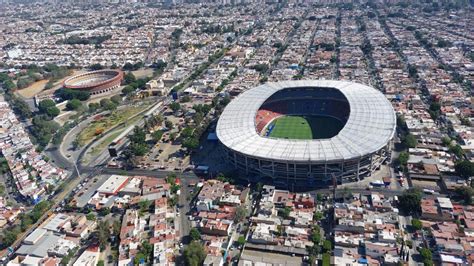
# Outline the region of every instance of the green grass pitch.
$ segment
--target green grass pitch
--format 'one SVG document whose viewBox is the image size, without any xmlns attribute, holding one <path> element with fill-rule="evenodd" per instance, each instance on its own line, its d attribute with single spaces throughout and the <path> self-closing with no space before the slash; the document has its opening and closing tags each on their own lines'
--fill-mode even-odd
<svg viewBox="0 0 474 266">
<path fill-rule="evenodd" d="M 273 128 L 269 136 L 275 138 L 298 139 L 317 139 L 330 138 L 337 134 L 343 128 L 343 123 L 337 119 L 331 117 L 317 116 L 282 116 L 272 122 Z"/>
</svg>

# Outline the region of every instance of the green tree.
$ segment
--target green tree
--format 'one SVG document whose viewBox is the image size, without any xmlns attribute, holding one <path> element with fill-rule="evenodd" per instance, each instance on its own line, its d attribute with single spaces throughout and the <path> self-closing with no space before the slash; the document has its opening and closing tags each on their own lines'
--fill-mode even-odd
<svg viewBox="0 0 474 266">
<path fill-rule="evenodd" d="M 122 101 L 122 97 L 119 95 L 115 95 L 111 97 L 110 100 L 117 105 L 119 105 Z"/>
<path fill-rule="evenodd" d="M 144 262 L 146 262 L 146 255 L 140 252 L 136 254 L 134 260 L 134 265 L 139 265 Z"/>
<path fill-rule="evenodd" d="M 322 248 L 323 246 L 323 251 L 326 252 L 330 252 L 332 249 L 332 244 L 330 240 L 324 240 L 323 243 Z"/>
<path fill-rule="evenodd" d="M 142 241 L 140 248 L 140 252 L 145 255 L 145 260 L 146 262 L 150 262 L 152 258 L 153 252 L 153 247 L 149 242 L 144 240 L 145 241 Z"/>
<path fill-rule="evenodd" d="M 455 191 L 458 196 L 459 197 L 463 199 L 465 204 L 467 205 L 471 205 L 473 201 L 472 199 L 474 195 L 474 188 L 465 186 L 463 187 L 457 187 Z"/>
<path fill-rule="evenodd" d="M 49 99 L 45 99 L 45 100 L 40 101 L 38 105 L 38 108 L 41 113 L 46 113 L 48 109 L 48 108 L 55 107 L 56 105 L 56 104 L 53 100 Z"/>
<path fill-rule="evenodd" d="M 401 152 L 399 155 L 398 160 L 397 160 L 400 165 L 402 166 L 406 166 L 409 158 L 409 153 L 405 152 Z"/>
<path fill-rule="evenodd" d="M 104 109 L 109 111 L 113 111 L 117 108 L 117 104 L 112 101 L 109 99 L 104 99 L 100 100 L 100 106 Z"/>
<path fill-rule="evenodd" d="M 104 250 L 106 247 L 109 241 L 110 236 L 110 232 L 109 225 L 108 221 L 99 221 L 97 228 L 99 238 L 99 242 L 101 250 Z"/>
<path fill-rule="evenodd" d="M 416 230 L 421 230 L 422 228 L 422 222 L 420 220 L 416 219 L 412 219 L 411 223 L 412 227 Z"/>
<path fill-rule="evenodd" d="M 461 146 L 457 144 L 456 145 L 452 145 L 449 149 L 449 151 L 456 155 L 459 159 L 460 158 L 464 155 L 464 152 Z"/>
<path fill-rule="evenodd" d="M 86 219 L 90 221 L 95 221 L 96 219 L 95 215 L 93 213 L 89 213 L 86 215 Z"/>
<path fill-rule="evenodd" d="M 11 230 L 5 230 L 4 234 L 0 242 L 1 243 L 0 246 L 3 246 L 1 247 L 5 248 L 9 247 L 16 241 L 18 232 Z"/>
<path fill-rule="evenodd" d="M 174 126 L 172 122 L 170 120 L 166 120 L 165 123 L 165 127 L 169 129 L 170 130 L 172 130 Z"/>
<path fill-rule="evenodd" d="M 407 134 L 403 140 L 403 144 L 408 148 L 415 148 L 417 144 L 417 140 L 414 135 L 410 134 Z"/>
<path fill-rule="evenodd" d="M 463 160 L 461 161 L 456 163 L 455 166 L 456 173 L 460 176 L 467 179 L 468 178 L 474 176 L 474 163 L 467 160 Z"/>
<path fill-rule="evenodd" d="M 324 217 L 322 212 L 318 211 L 316 211 L 313 216 L 313 220 L 318 221 L 322 220 L 323 216 Z"/>
<path fill-rule="evenodd" d="M 97 266 L 104 266 L 105 265 L 103 260 L 99 260 L 97 264 Z"/>
<path fill-rule="evenodd" d="M 135 88 L 129 85 L 125 86 L 122 90 L 122 93 L 125 95 L 129 95 L 135 91 Z"/>
<path fill-rule="evenodd" d="M 193 241 L 197 241 L 200 240 L 201 236 L 200 232 L 195 228 L 191 228 L 189 234 L 191 238 Z"/>
<path fill-rule="evenodd" d="M 163 131 L 159 130 L 155 131 L 151 134 L 151 136 L 152 138 L 155 143 L 159 142 L 161 139 L 163 135 Z"/>
<path fill-rule="evenodd" d="M 291 212 L 291 208 L 290 207 L 287 207 L 283 208 L 280 212 L 280 216 L 285 219 L 289 218 L 290 212 Z"/>
<path fill-rule="evenodd" d="M 190 138 L 186 138 L 183 142 L 183 147 L 185 147 L 189 149 L 197 149 L 199 146 L 199 140 L 197 138 L 191 137 Z"/>
<path fill-rule="evenodd" d="M 82 105 L 81 101 L 77 99 L 72 99 L 67 102 L 66 107 L 69 110 L 75 110 L 79 109 Z"/>
<path fill-rule="evenodd" d="M 423 264 L 426 266 L 433 265 L 432 257 L 432 253 L 430 249 L 426 248 L 421 248 L 419 251 L 420 254 L 422 258 Z"/>
<path fill-rule="evenodd" d="M 124 82 L 125 84 L 129 84 L 135 82 L 136 80 L 136 78 L 132 72 L 129 72 L 125 74 L 124 77 Z"/>
<path fill-rule="evenodd" d="M 174 112 L 176 112 L 180 110 L 182 108 L 180 104 L 176 102 L 173 102 L 169 104 L 170 109 Z"/>
<path fill-rule="evenodd" d="M 134 156 L 144 156 L 148 151 L 149 150 L 146 144 L 142 143 L 131 143 L 130 146 L 131 151 Z"/>
<path fill-rule="evenodd" d="M 101 107 L 99 103 L 89 103 L 88 108 L 89 106 L 89 112 L 93 113 L 95 112 Z"/>
<path fill-rule="evenodd" d="M 206 255 L 204 248 L 199 242 L 195 241 L 194 241 L 189 245 L 187 246 L 183 253 L 186 265 L 193 266 L 197 266 L 202 265 L 205 259 Z"/>
<path fill-rule="evenodd" d="M 399 206 L 401 210 L 409 214 L 416 214 L 420 213 L 421 209 L 421 205 L 422 193 L 419 189 L 413 188 L 406 190 L 399 198 Z"/>
<path fill-rule="evenodd" d="M 239 206 L 236 210 L 235 216 L 234 219 L 235 222 L 238 223 L 243 221 L 247 215 L 247 209 L 243 206 Z"/>
<path fill-rule="evenodd" d="M 239 236 L 238 241 L 237 239 L 237 244 L 238 242 L 239 246 L 243 246 L 244 245 L 246 241 L 245 242 L 245 237 L 243 236 Z"/>
<path fill-rule="evenodd" d="M 138 203 L 139 209 L 141 214 L 148 212 L 150 208 L 151 204 L 151 202 L 150 201 L 145 199 L 146 200 L 142 200 Z"/>
<path fill-rule="evenodd" d="M 324 253 L 322 257 L 322 265 L 325 266 L 330 266 L 330 260 L 331 256 L 330 253 Z"/>
<path fill-rule="evenodd" d="M 135 143 L 145 143 L 146 139 L 146 133 L 144 129 L 140 127 L 136 126 L 135 126 L 132 133 L 129 137 L 130 142 Z"/>
</svg>

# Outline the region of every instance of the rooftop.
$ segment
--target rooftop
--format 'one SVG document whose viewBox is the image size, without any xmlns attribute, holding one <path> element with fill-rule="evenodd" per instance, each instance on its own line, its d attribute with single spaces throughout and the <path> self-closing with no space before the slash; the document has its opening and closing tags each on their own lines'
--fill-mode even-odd
<svg viewBox="0 0 474 266">
<path fill-rule="evenodd" d="M 278 160 L 309 161 L 329 161 L 356 158 L 378 150 L 387 144 L 394 134 L 396 123 L 396 117 L 391 105 L 382 93 L 368 86 L 350 82 L 323 80 L 307 80 L 303 81 L 287 81 L 275 83 L 268 83 L 242 93 L 228 105 L 220 117 L 216 131 L 219 140 L 226 146 L 238 152 L 256 157 Z M 278 91 L 288 88 L 297 88 L 299 87 L 330 87 L 341 91 L 348 101 L 350 106 L 350 115 L 343 129 L 334 137 L 327 139 L 300 140 L 294 139 L 273 139 L 260 136 L 255 129 L 255 116 L 261 105 L 272 95 Z"/>
</svg>

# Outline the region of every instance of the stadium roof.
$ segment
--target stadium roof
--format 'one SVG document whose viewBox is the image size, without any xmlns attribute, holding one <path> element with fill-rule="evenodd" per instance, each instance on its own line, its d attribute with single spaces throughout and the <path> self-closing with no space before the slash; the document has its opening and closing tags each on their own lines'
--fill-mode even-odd
<svg viewBox="0 0 474 266">
<path fill-rule="evenodd" d="M 282 161 L 312 162 L 317 161 L 337 161 L 357 158 L 378 151 L 388 143 L 394 135 L 396 124 L 396 116 L 390 103 L 382 93 L 368 86 L 352 82 L 325 80 L 305 80 L 301 81 L 288 81 L 273 83 L 268 83 L 247 91 L 243 93 L 229 103 L 220 117 L 216 131 L 219 140 L 227 147 L 237 152 L 253 157 Z M 302 140 L 298 139 L 279 139 L 260 136 L 256 131 L 255 119 L 257 112 L 266 99 L 279 90 L 300 87 L 318 87 L 333 88 L 342 92 L 347 99 L 350 106 L 350 115 L 342 130 L 334 137 L 327 139 Z"/>
</svg>

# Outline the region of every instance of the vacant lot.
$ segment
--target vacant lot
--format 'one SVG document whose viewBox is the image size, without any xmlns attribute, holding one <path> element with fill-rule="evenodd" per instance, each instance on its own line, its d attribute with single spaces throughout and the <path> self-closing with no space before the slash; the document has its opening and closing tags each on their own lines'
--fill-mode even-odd
<svg viewBox="0 0 474 266">
<path fill-rule="evenodd" d="M 137 79 L 142 78 L 143 78 L 154 75 L 153 74 L 153 69 L 151 68 L 146 68 L 144 69 L 140 69 L 132 72 Z"/>
<path fill-rule="evenodd" d="M 41 80 L 36 82 L 35 82 L 29 86 L 23 89 L 19 90 L 17 90 L 17 93 L 24 98 L 32 98 L 44 89 L 45 86 L 48 81 L 49 80 Z"/>
</svg>

